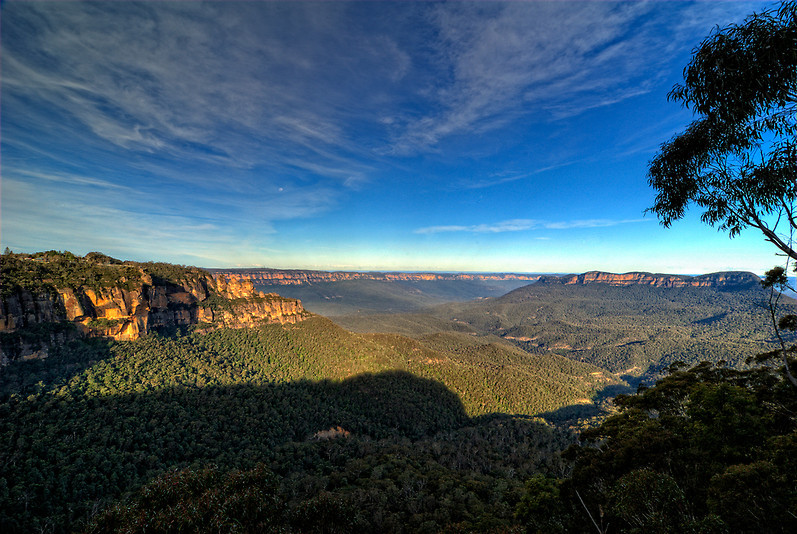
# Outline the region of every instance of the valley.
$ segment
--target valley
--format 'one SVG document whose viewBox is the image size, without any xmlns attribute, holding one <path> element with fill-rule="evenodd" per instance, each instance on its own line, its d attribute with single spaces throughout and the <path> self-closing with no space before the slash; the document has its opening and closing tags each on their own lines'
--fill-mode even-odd
<svg viewBox="0 0 797 534">
<path fill-rule="evenodd" d="M 673 362 L 725 361 L 736 367 L 745 367 L 745 359 L 770 349 L 773 339 L 766 307 L 768 295 L 755 275 L 740 272 L 693 276 L 634 273 L 619 274 L 592 272 L 576 275 L 535 275 L 539 281 L 493 280 L 451 280 L 451 274 L 439 280 L 414 281 L 343 277 L 341 281 L 329 281 L 336 273 L 324 278 L 294 277 L 281 291 L 326 316 L 347 330 L 364 333 L 394 333 L 422 340 L 436 334 L 463 334 L 511 345 L 529 354 L 562 356 L 578 362 L 586 362 L 635 385 L 645 380 L 652 382 Z M 280 290 L 280 286 L 264 285 L 256 271 L 251 271 L 255 287 L 270 291 Z M 782 304 L 784 312 L 794 309 L 795 301 L 785 296 Z"/>
<path fill-rule="evenodd" d="M 541 276 L 537 274 L 494 273 L 398 273 L 340 272 L 262 269 L 237 269 L 233 270 L 211 269 L 212 273 L 234 279 L 251 281 L 255 288 L 266 293 L 277 293 L 283 296 L 300 300 L 309 311 L 330 317 L 354 313 L 395 312 L 410 312 L 438 304 L 499 296 L 537 280 Z"/>
<path fill-rule="evenodd" d="M 795 534 L 797 523 L 797 0 L 726 2 L 697 1 L 297 2 L 41 2 L 0 0 L 2 47 L 0 274 L 0 534 Z"/>
<path fill-rule="evenodd" d="M 436 307 L 411 319 L 386 315 L 364 317 L 352 315 L 334 318 L 343 327 L 358 331 L 388 330 L 396 323 L 404 333 L 413 334 L 413 325 L 420 331 L 427 330 L 432 318 L 440 328 L 465 329 L 483 335 L 495 335 L 533 354 L 552 353 L 599 366 L 626 379 L 654 378 L 672 362 L 681 361 L 691 364 L 701 361 L 727 361 L 730 365 L 743 367 L 746 358 L 768 350 L 773 341 L 766 310 L 767 295 L 753 275 L 740 273 L 736 283 L 712 286 L 658 287 L 649 284 L 621 285 L 594 283 L 583 285 L 561 283 L 560 279 L 546 280 L 515 290 L 502 297 L 477 302 L 452 304 Z M 794 301 L 783 298 L 784 311 L 794 310 Z"/>
<path fill-rule="evenodd" d="M 317 483 L 332 489 L 341 469 L 361 472 L 363 464 L 382 475 L 356 483 L 363 493 L 382 486 L 380 501 L 417 483 L 411 499 L 397 495 L 392 505 L 383 505 L 376 526 L 436 524 L 482 521 L 508 524 L 525 479 L 538 471 L 562 469 L 555 453 L 573 440 L 568 431 L 557 429 L 532 416 L 545 413 L 558 420 L 595 414 L 595 394 L 623 383 L 595 366 L 551 354 L 532 355 L 496 336 L 445 329 L 415 338 L 393 333 L 354 333 L 304 309 L 296 299 L 258 292 L 248 280 L 209 275 L 201 269 L 163 264 L 124 262 L 106 256 L 47 253 L 2 256 L 3 301 L 0 340 L 4 357 L 0 371 L 0 435 L 13 446 L 0 450 L 0 522 L 6 532 L 90 530 L 95 514 L 129 493 L 180 469 L 250 470 L 265 467 L 282 481 L 272 489 L 284 503 L 284 523 L 299 528 L 310 520 L 302 511 L 316 496 Z M 450 487 L 471 487 L 442 507 L 423 505 L 451 499 Z M 438 481 L 427 489 L 431 465 Z M 319 439 L 332 428 L 334 439 Z M 411 464 L 395 463 L 404 455 Z M 334 466 L 323 459 L 336 455 Z"/>
<path fill-rule="evenodd" d="M 460 279 L 445 274 L 436 279 L 347 278 L 280 285 L 288 295 L 261 292 L 262 280 L 177 265 L 125 262 L 96 253 L 85 256 L 52 252 L 29 255 L 3 255 L 2 362 L 0 369 L 0 434 L 10 446 L 0 450 L 0 521 L 6 532 L 53 531 L 105 532 L 149 518 L 149 525 L 182 521 L 195 527 L 212 519 L 184 508 L 215 510 L 212 520 L 222 530 L 248 513 L 256 524 L 285 527 L 294 532 L 315 531 L 319 525 L 338 525 L 342 531 L 437 531 L 456 523 L 465 532 L 514 527 L 526 481 L 535 476 L 560 476 L 571 468 L 559 453 L 574 441 L 573 429 L 591 427 L 615 411 L 611 398 L 657 378 L 672 363 L 727 362 L 728 369 L 747 369 L 746 359 L 773 346 L 762 304 L 768 298 L 754 274 L 730 273 L 692 277 L 640 273 L 543 276 L 536 281 L 512 278 Z M 311 311 L 317 302 L 337 294 L 329 318 Z M 200 503 L 221 496 L 261 511 Z M 297 295 L 313 296 L 308 304 L 295 299 Z M 793 309 L 794 301 L 784 300 L 784 311 Z"/>
</svg>

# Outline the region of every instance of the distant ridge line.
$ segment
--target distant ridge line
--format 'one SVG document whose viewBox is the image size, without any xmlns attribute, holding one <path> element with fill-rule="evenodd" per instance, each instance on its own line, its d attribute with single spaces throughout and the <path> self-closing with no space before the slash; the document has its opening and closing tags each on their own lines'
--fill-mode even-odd
<svg viewBox="0 0 797 534">
<path fill-rule="evenodd" d="M 694 276 L 663 274 L 643 272 L 630 272 L 621 274 L 597 271 L 590 271 L 585 273 L 560 276 L 542 275 L 537 283 L 571 285 L 604 284 L 616 286 L 646 285 L 666 288 L 689 287 L 710 287 L 714 288 L 735 287 L 747 287 L 760 284 L 760 278 L 751 272 L 736 271 L 720 272 Z"/>
<path fill-rule="evenodd" d="M 351 280 L 413 281 L 470 280 L 517 280 L 533 282 L 538 280 L 542 275 L 513 273 L 446 273 L 424 272 L 359 272 L 300 270 L 260 268 L 250 269 L 206 269 L 215 276 L 222 275 L 239 279 L 247 279 L 263 282 L 272 285 L 301 285 L 305 284 Z"/>
<path fill-rule="evenodd" d="M 682 287 L 746 287 L 760 284 L 760 278 L 753 273 L 741 271 L 720 272 L 694 276 L 643 272 L 614 273 L 599 271 L 589 271 L 581 274 L 547 275 L 516 273 L 449 273 L 427 272 L 331 271 L 292 269 L 255 268 L 242 268 L 238 269 L 206 269 L 215 277 L 221 275 L 238 279 L 247 279 L 271 285 L 300 285 L 351 280 L 403 281 L 445 281 L 468 280 L 494 281 L 499 280 L 517 280 L 547 284 L 584 285 L 597 283 L 615 286 L 647 285 L 657 287 L 673 288 Z"/>
</svg>

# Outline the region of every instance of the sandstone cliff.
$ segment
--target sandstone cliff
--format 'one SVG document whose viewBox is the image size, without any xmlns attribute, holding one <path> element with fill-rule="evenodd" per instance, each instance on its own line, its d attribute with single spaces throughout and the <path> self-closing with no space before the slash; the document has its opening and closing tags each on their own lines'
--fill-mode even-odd
<svg viewBox="0 0 797 534">
<path fill-rule="evenodd" d="M 150 264 L 125 264 L 125 276 L 93 286 L 81 283 L 59 284 L 58 273 L 39 257 L 3 257 L 3 289 L 0 310 L 0 332 L 3 342 L 0 348 L 0 365 L 11 359 L 31 357 L 46 357 L 48 345 L 73 337 L 107 337 L 117 340 L 134 340 L 151 331 L 165 328 L 195 325 L 205 330 L 223 327 L 238 328 L 270 323 L 294 323 L 302 320 L 307 314 L 300 301 L 255 291 L 251 281 L 212 275 L 199 269 L 172 266 L 178 277 L 172 278 L 151 274 Z M 88 266 L 95 271 L 108 271 L 108 265 Z M 36 280 L 24 278 L 35 270 Z"/>
<path fill-rule="evenodd" d="M 536 281 L 539 275 L 508 273 L 445 273 L 365 272 L 325 271 L 301 270 L 258 269 L 237 269 L 229 270 L 217 269 L 211 271 L 217 275 L 221 275 L 241 280 L 254 280 L 270 285 L 303 285 L 317 283 L 356 280 L 416 281 L 461 280 L 513 280 Z"/>
<path fill-rule="evenodd" d="M 755 275 L 748 272 L 726 272 L 695 276 L 656 274 L 641 272 L 634 272 L 619 274 L 595 271 L 591 271 L 581 274 L 576 274 L 561 276 L 544 276 L 539 279 L 540 283 L 573 285 L 572 284 L 584 285 L 596 283 L 617 286 L 644 285 L 667 288 L 692 287 L 731 288 L 757 286 L 761 280 Z"/>
<path fill-rule="evenodd" d="M 531 282 L 538 281 L 545 283 L 580 284 L 601 283 L 618 286 L 631 285 L 649 285 L 659 287 L 732 287 L 758 284 L 759 278 L 751 273 L 739 272 L 727 272 L 696 276 L 657 274 L 638 272 L 619 274 L 595 271 L 579 274 L 559 276 L 507 273 L 411 273 L 395 272 L 391 273 L 296 270 L 262 269 L 235 269 L 225 270 L 212 270 L 215 275 L 243 281 L 249 280 L 271 285 L 306 285 L 316 283 L 366 279 L 371 280 L 401 281 L 438 280 L 522 280 Z"/>
</svg>

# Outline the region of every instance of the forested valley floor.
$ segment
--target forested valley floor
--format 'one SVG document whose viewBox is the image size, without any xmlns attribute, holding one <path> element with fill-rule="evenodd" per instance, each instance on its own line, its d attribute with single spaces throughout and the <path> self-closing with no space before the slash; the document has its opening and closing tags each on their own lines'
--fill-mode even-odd
<svg viewBox="0 0 797 534">
<path fill-rule="evenodd" d="M 0 434 L 9 445 L 1 450 L 0 521 L 8 532 L 81 530 L 93 515 L 113 501 L 159 476 L 201 478 L 206 484 L 231 470 L 268 469 L 269 490 L 288 510 L 280 521 L 297 529 L 346 518 L 354 532 L 366 527 L 391 531 L 435 531 L 447 525 L 510 525 L 526 479 L 536 472 L 560 473 L 565 469 L 556 455 L 573 437 L 526 415 L 555 407 L 565 399 L 586 395 L 594 387 L 588 371 L 562 358 L 563 370 L 536 369 L 542 377 L 515 391 L 513 372 L 525 372 L 521 354 L 485 346 L 509 372 L 503 376 L 475 355 L 436 352 L 407 338 L 350 334 L 320 316 L 296 325 L 267 325 L 257 329 L 221 330 L 207 334 L 150 335 L 132 343 L 82 339 L 54 349 L 46 360 L 18 362 L 3 370 Z M 570 385 L 556 374 L 570 372 Z M 340 513 L 336 520 L 317 514 Z M 174 474 L 187 467 L 191 474 Z"/>
</svg>

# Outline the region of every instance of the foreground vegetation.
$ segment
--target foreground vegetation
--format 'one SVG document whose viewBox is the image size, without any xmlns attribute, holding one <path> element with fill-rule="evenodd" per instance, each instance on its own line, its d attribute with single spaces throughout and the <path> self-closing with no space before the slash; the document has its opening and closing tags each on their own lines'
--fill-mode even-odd
<svg viewBox="0 0 797 534">
<path fill-rule="evenodd" d="M 490 457 L 496 452 L 477 430 L 451 434 L 450 446 L 469 449 L 459 460 L 442 450 L 439 441 L 420 440 L 413 448 L 364 442 L 331 442 L 318 446 L 317 465 L 325 465 L 310 479 L 290 468 L 274 469 L 261 465 L 249 470 L 188 469 L 163 475 L 127 499 L 94 518 L 89 531 L 161 532 L 182 529 L 200 532 L 230 531 L 339 532 L 408 532 L 517 531 L 549 533 L 565 532 L 726 533 L 794 532 L 797 527 L 797 492 L 792 475 L 797 467 L 797 395 L 781 373 L 768 368 L 740 371 L 705 364 L 686 371 L 677 367 L 654 387 L 618 399 L 622 412 L 581 436 L 581 444 L 571 446 L 564 455 L 573 464 L 571 477 L 551 476 L 552 468 L 566 468 L 567 464 L 545 464 L 545 469 L 530 476 L 521 492 L 514 480 L 516 472 L 504 470 L 513 459 Z M 519 423 L 497 420 L 487 427 L 505 439 L 513 436 L 505 431 L 512 427 L 521 449 L 528 446 L 528 429 L 515 426 Z"/>
<path fill-rule="evenodd" d="M 195 531 L 200 532 L 255 532 L 259 531 L 306 532 L 365 532 L 520 531 L 513 514 L 524 490 L 523 479 L 537 472 L 556 472 L 561 469 L 551 453 L 564 443 L 551 438 L 550 430 L 520 419 L 498 418 L 475 422 L 456 430 L 422 439 L 364 440 L 356 437 L 317 443 L 294 443 L 275 452 L 276 461 L 249 469 L 225 471 L 214 468 L 191 468 L 162 475 L 125 500 L 119 502 L 91 521 L 88 532 L 128 531 L 133 532 Z"/>
<path fill-rule="evenodd" d="M 518 513 L 533 532 L 586 532 L 595 530 L 629 532 L 782 533 L 797 531 L 797 486 L 793 483 L 797 465 L 797 391 L 782 372 L 764 368 L 741 371 L 703 363 L 689 370 L 674 367 L 671 374 L 654 386 L 635 395 L 615 399 L 622 412 L 581 435 L 581 445 L 571 447 L 564 455 L 575 462 L 572 476 L 564 481 L 534 477 Z"/>
<path fill-rule="evenodd" d="M 297 325 L 148 336 L 135 342 L 75 341 L 55 349 L 47 360 L 18 362 L 6 368 L 0 383 L 0 435 L 7 446 L 0 451 L 0 520 L 5 532 L 123 531 L 128 532 L 218 531 L 351 532 L 521 532 L 588 532 L 609 525 L 621 532 L 761 532 L 787 532 L 795 528 L 797 493 L 790 477 L 797 452 L 797 391 L 771 366 L 742 371 L 707 363 L 690 370 L 679 368 L 655 386 L 616 400 L 621 412 L 594 429 L 583 432 L 578 446 L 573 435 L 523 415 L 506 415 L 510 394 L 496 389 L 497 380 L 476 381 L 477 371 L 505 365 L 505 383 L 523 391 L 516 398 L 535 398 L 528 385 L 545 390 L 545 377 L 512 373 L 512 358 L 529 357 L 467 334 L 434 334 L 417 341 L 395 335 L 356 335 L 317 316 Z M 449 369 L 428 361 L 444 354 L 451 360 Z"/>
</svg>

